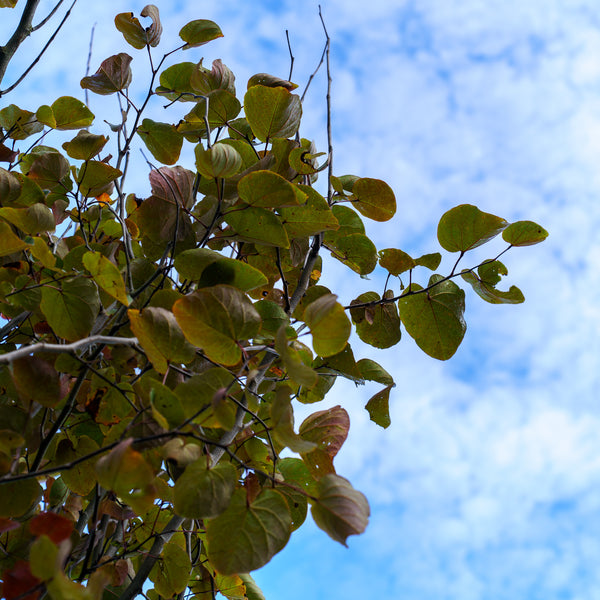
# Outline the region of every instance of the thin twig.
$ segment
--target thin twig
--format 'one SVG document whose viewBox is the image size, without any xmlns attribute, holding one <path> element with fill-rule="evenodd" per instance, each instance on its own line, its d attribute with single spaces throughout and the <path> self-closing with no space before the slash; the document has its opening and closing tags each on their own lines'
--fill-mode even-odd
<svg viewBox="0 0 600 600">
<path fill-rule="evenodd" d="M 286 29 L 285 33 L 290 57 L 290 70 L 289 72 L 288 81 L 292 80 L 293 69 L 294 65 L 295 57 L 293 56 L 291 44 L 290 42 L 289 31 Z"/>
<path fill-rule="evenodd" d="M 91 30 L 87 59 L 85 76 L 87 77 L 89 75 L 91 62 L 93 45 L 94 35 L 96 24 L 95 22 Z M 89 109 L 89 96 L 88 92 L 90 92 L 86 86 L 85 91 L 85 104 Z"/>
<path fill-rule="evenodd" d="M 32 32 L 34 32 L 38 30 L 44 26 L 52 17 L 57 11 L 60 7 L 64 1 L 65 0 L 59 0 L 55 6 L 54 6 L 46 17 L 36 25 L 32 27 Z"/>
<path fill-rule="evenodd" d="M 0 91 L 0 96 L 5 94 L 11 91 L 17 87 L 39 61 L 45 52 L 53 41 L 68 18 L 77 0 L 73 0 L 73 2 L 69 8 L 58 26 L 38 55 L 17 80 L 10 86 L 4 90 Z"/>
</svg>

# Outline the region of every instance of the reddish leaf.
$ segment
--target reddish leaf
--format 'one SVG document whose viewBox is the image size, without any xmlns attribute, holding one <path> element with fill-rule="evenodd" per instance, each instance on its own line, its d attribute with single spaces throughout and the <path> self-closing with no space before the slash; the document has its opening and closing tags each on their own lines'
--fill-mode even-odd
<svg viewBox="0 0 600 600">
<path fill-rule="evenodd" d="M 317 443 L 322 450 L 326 451 L 329 456 L 333 457 L 337 454 L 347 437 L 350 425 L 349 415 L 345 409 L 338 405 L 330 409 L 316 412 L 310 415 L 304 420 L 299 429 L 299 434 L 305 439 Z"/>
<path fill-rule="evenodd" d="M 7 600 L 12 600 L 18 598 L 21 600 L 36 600 L 40 597 L 41 589 L 35 589 L 41 584 L 40 580 L 33 576 L 28 562 L 19 559 L 12 568 L 5 570 L 2 577 L 4 582 L 3 589 L 3 597 Z"/>
<path fill-rule="evenodd" d="M 69 538 L 74 528 L 73 522 L 67 518 L 51 512 L 44 512 L 33 518 L 29 526 L 31 533 L 36 536 L 47 535 L 53 543 L 58 544 L 64 540 Z"/>
</svg>

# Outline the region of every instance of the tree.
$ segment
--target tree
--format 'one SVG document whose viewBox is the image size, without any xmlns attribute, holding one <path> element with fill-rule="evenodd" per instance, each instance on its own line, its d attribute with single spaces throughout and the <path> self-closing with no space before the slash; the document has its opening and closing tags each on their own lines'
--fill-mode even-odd
<svg viewBox="0 0 600 600">
<path fill-rule="evenodd" d="M 309 507 L 316 524 L 340 544 L 365 529 L 370 512 L 366 498 L 336 471 L 333 460 L 348 435 L 349 415 L 342 406 L 314 412 L 295 430 L 293 403 L 316 403 L 325 398 L 338 377 L 379 383 L 383 388 L 365 404 L 372 420 L 384 428 L 390 424 L 388 404 L 394 378 L 371 358 L 355 358 L 349 340 L 352 332 L 374 348 L 391 348 L 400 342 L 402 328 L 432 358 L 448 360 L 465 337 L 465 294 L 456 281 L 466 281 L 487 303 L 522 303 L 519 288 L 497 289 L 507 270 L 498 258 L 511 248 L 540 243 L 548 234 L 532 221 L 511 222 L 470 205 L 459 205 L 441 216 L 437 233 L 441 248 L 457 257 L 449 274 L 436 274 L 442 255 L 437 252 L 414 258 L 396 247 L 378 250 L 366 234 L 362 218 L 387 222 L 396 212 L 395 194 L 385 182 L 367 177 L 334 176 L 331 137 L 325 154 L 299 135 L 303 103 L 292 81 L 262 73 L 253 76 L 238 100 L 234 75 L 219 59 L 209 69 L 200 62 L 180 62 L 163 69 L 166 57 L 223 36 L 217 23 L 196 19 L 180 29 L 181 46 L 154 60 L 162 29 L 157 7 L 148 4 L 140 15 L 150 20 L 147 28 L 131 13 L 118 14 L 114 24 L 133 48 L 148 55 L 152 73 L 145 99 L 138 105 L 129 95 L 132 56 L 122 53 L 106 58 L 95 73 L 82 78 L 82 89 L 120 99 L 122 120 L 106 135 L 90 131 L 95 117 L 82 101 L 66 95 L 32 111 L 11 104 L 1 108 L 0 188 L 0 311 L 4 317 L 0 363 L 0 568 L 5 598 L 133 598 L 145 591 L 150 598 L 190 595 L 200 598 L 262 598 L 249 573 L 268 562 L 306 518 Z M 388 274 L 384 289 L 361 294 L 346 307 L 320 280 L 329 260 L 338 260 L 359 277 L 381 268 Z M 128 188 L 128 153 L 141 141 L 150 155 L 150 196 L 142 199 Z M 0 53 L 0 76 L 31 28 L 38 1 L 27 1 L 19 27 Z M 471 268 L 458 269 L 467 253 L 501 234 L 508 247 L 498 255 Z M 157 122 L 144 116 L 150 102 L 190 107 L 179 123 Z M 177 165 L 184 143 L 193 145 L 194 167 Z M 59 149 L 49 146 L 53 131 L 77 133 Z M 324 59 L 329 77 L 329 41 L 325 27 Z M 116 139 L 115 156 L 108 154 L 109 135 Z M 14 7 L 17 1 L 5 0 L 0 6 Z"/>
</svg>

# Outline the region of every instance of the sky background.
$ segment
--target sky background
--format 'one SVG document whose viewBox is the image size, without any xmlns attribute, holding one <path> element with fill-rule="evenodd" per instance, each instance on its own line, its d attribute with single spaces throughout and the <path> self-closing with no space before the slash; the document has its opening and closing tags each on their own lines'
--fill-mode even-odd
<svg viewBox="0 0 600 600">
<path fill-rule="evenodd" d="M 510 220 L 532 219 L 551 232 L 544 245 L 514 249 L 503 257 L 509 272 L 503 290 L 516 283 L 527 297 L 521 306 L 489 306 L 467 289 L 467 337 L 453 359 L 443 364 L 422 354 L 407 334 L 395 349 L 380 352 L 353 341 L 355 356 L 371 356 L 392 372 L 398 384 L 391 397 L 392 426 L 384 431 L 369 421 L 364 405 L 376 389 L 337 382 L 326 405 L 342 404 L 351 414 L 351 436 L 336 460 L 337 470 L 368 496 L 373 514 L 366 534 L 349 539 L 349 550 L 335 543 L 310 522 L 293 535 L 288 547 L 255 575 L 268 600 L 351 600 L 365 597 L 416 600 L 600 599 L 600 360 L 600 239 L 600 7 L 596 0 L 323 0 L 322 9 L 332 41 L 334 172 L 339 175 L 348 173 L 385 179 L 397 193 L 398 213 L 393 221 L 368 226 L 378 248 L 398 247 L 414 255 L 439 250 L 435 233 L 439 216 L 454 205 L 469 203 Z M 215 2 L 157 0 L 165 32 L 156 56 L 177 46 L 176 32 L 191 19 L 208 18 L 218 22 L 226 37 L 177 57 L 175 61 L 222 58 L 237 76 L 239 93 L 250 75 L 263 71 L 287 78 L 290 64 L 284 30 L 289 29 L 295 62 L 293 80 L 303 86 L 319 61 L 324 42 L 316 1 L 222 0 Z M 31 110 L 65 93 L 84 99 L 78 81 L 84 75 L 91 27 L 96 23 L 91 72 L 108 56 L 124 50 L 134 56 L 134 89 L 140 94 L 147 82 L 145 55 L 127 46 L 112 24 L 115 13 L 132 10 L 138 15 L 145 3 L 121 0 L 94 4 L 80 0 L 53 47 L 18 90 L 4 99 Z M 309 91 L 301 133 L 325 150 L 325 79 L 322 71 Z M 355 278 L 334 264 L 329 282 L 346 304 L 361 291 L 382 290 L 383 277 Z M 5 85 L 26 66 L 49 32 L 36 32 L 12 64 Z M 115 103 L 90 95 L 99 133 L 104 119 L 118 121 Z M 465 267 L 495 255 L 501 244 L 484 246 Z M 141 160 L 130 182 L 144 188 L 148 170 Z M 2 8 L 1 40 L 11 31 L 11 10 Z M 148 116 L 167 121 L 161 102 L 155 102 Z M 299 415 L 325 408 L 325 404 L 299 408 Z M 40 16 L 53 3 L 41 0 Z"/>
</svg>

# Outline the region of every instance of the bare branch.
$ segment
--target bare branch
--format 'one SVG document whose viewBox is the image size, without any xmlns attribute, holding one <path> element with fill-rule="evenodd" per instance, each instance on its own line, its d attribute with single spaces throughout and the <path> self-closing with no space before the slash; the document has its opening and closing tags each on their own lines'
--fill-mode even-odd
<svg viewBox="0 0 600 600">
<path fill-rule="evenodd" d="M 73 1 L 60 23 L 39 54 L 16 81 L 10 86 L 4 90 L 0 90 L 0 96 L 4 95 L 16 88 L 39 61 L 58 33 L 68 18 L 77 0 Z M 33 30 L 31 26 L 32 12 L 27 26 L 26 33 L 18 43 L 8 58 L 5 58 L 0 50 L 0 81 L 2 80 L 8 63 L 16 51 L 18 47 L 22 42 Z M 40 0 L 30 0 L 26 6 L 23 17 L 24 17 L 30 4 L 34 4 L 33 13 Z M 23 21 L 22 18 L 16 31 L 11 41 L 19 30 Z M 10 40 L 8 45 L 4 47 L 4 51 L 10 43 Z"/>
<path fill-rule="evenodd" d="M 28 346 L 24 346 L 16 350 L 0 355 L 0 363 L 7 363 L 22 357 L 35 353 L 41 352 L 58 353 L 71 352 L 97 344 L 112 345 L 136 345 L 139 343 L 136 337 L 127 338 L 97 335 L 94 335 L 69 344 L 54 344 L 42 342 Z"/>
</svg>

